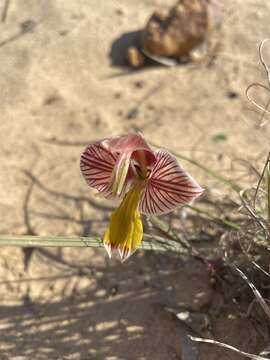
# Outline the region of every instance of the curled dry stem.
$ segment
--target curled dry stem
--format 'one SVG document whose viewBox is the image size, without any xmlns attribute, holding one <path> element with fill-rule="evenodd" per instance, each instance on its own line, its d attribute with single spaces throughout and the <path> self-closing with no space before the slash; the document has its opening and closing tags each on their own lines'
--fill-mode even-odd
<svg viewBox="0 0 270 360">
<path fill-rule="evenodd" d="M 265 125 L 262 121 L 264 118 L 265 114 L 270 114 L 270 111 L 268 110 L 270 103 L 270 98 L 268 101 L 265 107 L 262 106 L 255 101 L 249 94 L 250 90 L 257 87 L 261 88 L 265 90 L 270 93 L 270 71 L 268 65 L 267 65 L 263 55 L 263 48 L 266 42 L 270 41 L 270 39 L 266 38 L 260 43 L 259 50 L 259 57 L 260 61 L 263 66 L 266 73 L 267 79 L 267 86 L 259 83 L 255 82 L 249 85 L 246 90 L 246 96 L 248 100 L 260 110 L 263 111 L 261 121 L 261 126 Z"/>
</svg>

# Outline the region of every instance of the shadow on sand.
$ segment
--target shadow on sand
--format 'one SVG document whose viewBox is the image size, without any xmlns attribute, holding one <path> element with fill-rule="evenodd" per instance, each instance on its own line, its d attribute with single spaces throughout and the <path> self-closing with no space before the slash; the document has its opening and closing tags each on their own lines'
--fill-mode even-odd
<svg viewBox="0 0 270 360">
<path fill-rule="evenodd" d="M 113 66 L 120 67 L 127 66 L 126 55 L 128 47 L 135 46 L 140 48 L 140 44 L 141 30 L 137 30 L 139 31 L 128 32 L 123 34 L 112 43 L 111 50 L 109 56 L 111 60 L 111 65 Z"/>
<path fill-rule="evenodd" d="M 151 359 L 154 353 L 156 359 L 178 359 L 179 353 L 176 327 L 171 315 L 163 309 L 171 301 L 167 297 L 167 292 L 163 297 L 159 275 L 159 254 L 138 252 L 123 265 L 117 261 L 111 261 L 101 253 L 102 249 L 43 249 L 33 248 L 24 252 L 25 271 L 20 278 L 0 281 L 0 291 L 17 284 L 26 284 L 26 292 L 17 294 L 15 303 L 9 304 L 7 295 L 0 306 L 0 325 L 3 330 L 1 334 L 1 360 L 12 359 L 21 356 L 25 359 L 43 360 L 48 359 L 78 359 L 82 360 L 99 359 L 130 359 Z M 44 221 L 75 222 L 80 228 L 79 235 L 92 234 L 93 226 L 108 220 L 108 215 L 112 208 L 96 203 L 94 199 L 74 196 L 50 189 L 30 172 L 25 172 L 30 184 L 25 199 L 23 214 L 28 233 L 36 234 L 35 220 L 41 217 Z M 100 220 L 90 219 L 83 212 L 85 203 L 104 215 Z M 64 213 L 62 208 L 72 208 L 75 202 L 82 210 L 80 218 Z M 163 259 L 167 265 L 173 262 L 175 267 L 180 259 L 168 254 Z M 37 270 L 39 266 L 48 267 L 48 272 L 41 276 Z M 93 258 L 102 259 L 98 263 L 93 265 Z M 48 203 L 53 206 L 54 211 L 49 211 L 47 207 Z M 86 281 L 88 285 L 82 289 L 80 284 Z M 41 290 L 37 297 L 37 289 L 44 289 L 44 295 Z M 167 272 L 163 278 L 166 283 Z M 61 286 L 54 290 L 60 282 Z M 30 275 L 36 272 L 36 276 Z"/>
<path fill-rule="evenodd" d="M 23 305 L 0 305 L 0 321 L 2 329 L 1 340 L 1 359 L 10 359 L 16 356 L 22 356 L 26 359 L 78 359 L 82 360 L 95 359 L 151 359 L 150 354 L 155 354 L 158 348 L 159 354 L 154 358 L 163 360 L 167 353 L 170 359 L 177 359 L 175 347 L 175 326 L 169 315 L 158 304 L 158 292 L 145 283 L 145 272 L 151 272 L 151 268 L 145 268 L 145 258 L 136 258 L 136 267 L 145 269 L 136 275 L 134 262 L 127 263 L 124 270 L 118 265 L 107 268 L 99 278 L 94 287 L 84 292 L 75 292 L 69 297 L 64 296 L 61 300 L 43 303 L 30 302 L 31 300 L 25 301 Z M 150 273 L 149 281 L 155 283 Z"/>
</svg>

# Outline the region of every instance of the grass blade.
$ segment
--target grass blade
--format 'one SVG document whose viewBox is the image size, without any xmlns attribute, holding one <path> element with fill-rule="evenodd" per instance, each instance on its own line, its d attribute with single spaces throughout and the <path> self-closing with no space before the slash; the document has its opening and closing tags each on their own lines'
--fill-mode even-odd
<svg viewBox="0 0 270 360">
<path fill-rule="evenodd" d="M 96 248 L 104 246 L 100 238 L 93 237 L 67 236 L 43 236 L 21 235 L 0 235 L 0 246 L 33 247 L 89 247 Z M 185 253 L 184 248 L 176 243 L 176 242 L 169 239 L 154 235 L 144 234 L 144 239 L 141 246 L 142 249 L 147 250 L 165 251 L 169 250 L 180 253 Z"/>
</svg>

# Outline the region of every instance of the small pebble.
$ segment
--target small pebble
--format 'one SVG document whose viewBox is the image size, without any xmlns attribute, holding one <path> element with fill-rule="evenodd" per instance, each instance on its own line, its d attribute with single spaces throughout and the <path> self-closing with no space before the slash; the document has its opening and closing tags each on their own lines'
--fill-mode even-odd
<svg viewBox="0 0 270 360">
<path fill-rule="evenodd" d="M 120 92 L 116 92 L 114 95 L 115 100 L 116 99 L 119 99 L 121 97 L 121 93 Z"/>
<path fill-rule="evenodd" d="M 142 53 L 135 47 L 129 47 L 127 51 L 127 60 L 129 65 L 135 68 L 138 68 L 143 66 L 145 62 L 145 59 Z"/>
<path fill-rule="evenodd" d="M 117 14 L 115 15 L 123 16 L 124 14 L 123 10 L 121 9 L 116 9 L 115 13 Z"/>
<path fill-rule="evenodd" d="M 139 80 L 135 82 L 134 85 L 135 87 L 140 89 L 144 87 L 144 81 L 140 80 Z"/>
<path fill-rule="evenodd" d="M 229 92 L 228 90 L 227 97 L 230 99 L 235 99 L 239 97 L 239 94 L 236 92 L 232 90 L 230 90 Z"/>
</svg>

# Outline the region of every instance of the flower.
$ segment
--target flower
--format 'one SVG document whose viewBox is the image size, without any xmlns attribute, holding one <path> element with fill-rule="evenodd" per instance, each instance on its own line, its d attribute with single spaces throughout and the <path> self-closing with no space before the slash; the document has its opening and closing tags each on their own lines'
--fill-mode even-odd
<svg viewBox="0 0 270 360">
<path fill-rule="evenodd" d="M 101 140 L 90 144 L 82 154 L 80 163 L 81 171 L 88 185 L 94 188 L 106 198 L 121 198 L 121 203 L 111 216 L 110 224 L 104 236 L 103 242 L 110 258 L 114 249 L 117 249 L 123 262 L 140 246 L 143 236 L 143 228 L 140 213 L 157 215 L 166 213 L 180 206 L 188 203 L 200 195 L 204 191 L 191 176 L 178 164 L 176 159 L 168 151 L 160 149 L 152 150 L 141 134 L 130 134 Z"/>
</svg>

